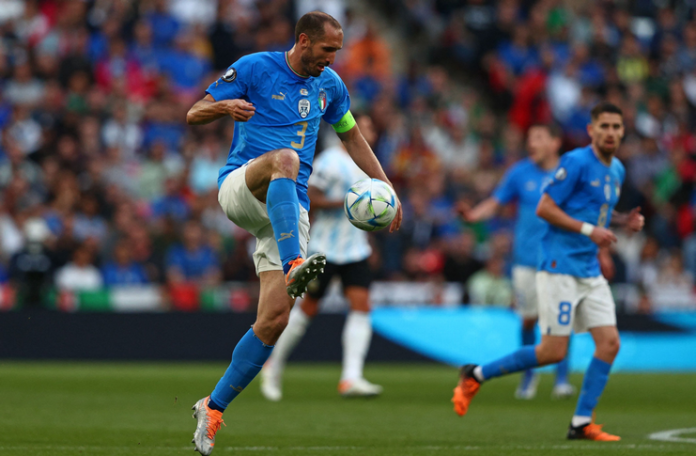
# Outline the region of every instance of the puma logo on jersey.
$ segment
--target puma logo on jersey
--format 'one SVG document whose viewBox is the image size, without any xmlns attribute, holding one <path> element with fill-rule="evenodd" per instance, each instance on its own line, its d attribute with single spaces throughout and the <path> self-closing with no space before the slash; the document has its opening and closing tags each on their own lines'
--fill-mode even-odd
<svg viewBox="0 0 696 456">
<path fill-rule="evenodd" d="M 593 181 L 589 184 L 594 187 L 598 187 L 600 186 L 600 182 L 599 179 L 597 179 Z"/>
<path fill-rule="evenodd" d="M 288 233 L 281 233 L 281 235 L 279 239 L 277 240 L 278 242 L 291 238 L 296 237 L 293 235 L 293 231 L 295 230 L 292 230 Z"/>
<path fill-rule="evenodd" d="M 284 100 L 285 98 L 285 94 L 281 92 L 279 92 L 279 95 L 272 95 L 272 99 L 280 100 Z"/>
</svg>

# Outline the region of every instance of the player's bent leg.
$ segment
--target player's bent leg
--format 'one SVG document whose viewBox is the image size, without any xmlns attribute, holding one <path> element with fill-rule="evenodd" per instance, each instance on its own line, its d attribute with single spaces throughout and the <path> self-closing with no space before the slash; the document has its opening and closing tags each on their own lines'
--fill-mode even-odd
<svg viewBox="0 0 696 456">
<path fill-rule="evenodd" d="M 556 365 L 556 373 L 554 385 L 551 395 L 553 399 L 568 399 L 576 394 L 576 387 L 570 383 L 568 378 L 570 366 L 569 367 L 570 349 L 570 338 L 569 338 L 567 350 L 567 353 L 563 360 Z"/>
<path fill-rule="evenodd" d="M 522 317 L 521 346 L 532 346 L 536 345 L 536 325 L 538 317 L 538 295 L 536 287 L 536 269 L 519 265 L 515 265 L 512 271 L 513 286 L 516 299 L 516 311 Z M 538 383 L 540 376 L 532 369 L 526 369 L 521 376 L 520 383 L 515 392 L 515 398 L 519 399 L 528 400 L 533 399 L 536 395 Z"/>
<path fill-rule="evenodd" d="M 520 383 L 515 392 L 515 398 L 523 400 L 532 400 L 536 395 L 539 379 L 539 375 L 532 369 L 528 369 L 523 372 Z M 536 331 L 535 331 L 537 319 L 536 315 L 532 317 L 523 315 L 523 318 L 521 334 L 521 346 L 532 346 L 536 344 Z"/>
<path fill-rule="evenodd" d="M 615 326 L 603 326 L 589 329 L 596 346 L 595 355 L 591 361 L 584 378 L 582 389 L 572 421 L 567 435 L 568 439 L 585 439 L 601 441 L 617 441 L 621 438 L 602 431 L 601 426 L 593 423 L 594 411 L 602 394 L 608 380 L 612 364 L 619 350 L 620 345 L 618 331 Z"/>
<path fill-rule="evenodd" d="M 300 303 L 299 307 L 306 316 L 310 318 L 314 318 L 317 314 L 319 310 L 319 300 L 311 296 L 307 295 Z"/>
<path fill-rule="evenodd" d="M 282 377 L 287 360 L 292 352 L 304 335 L 312 319 L 316 314 L 318 310 L 318 300 L 308 295 L 302 302 L 291 311 L 287 326 L 278 340 L 271 355 L 265 364 L 261 372 L 261 380 L 260 385 L 262 394 L 268 401 L 280 401 L 282 398 Z"/>
<path fill-rule="evenodd" d="M 302 258 L 300 246 L 300 205 L 297 194 L 296 181 L 299 170 L 300 162 L 298 154 L 290 149 L 279 149 L 265 154 L 250 163 L 246 175 L 246 183 L 253 195 L 261 201 L 265 201 L 283 269 L 286 276 L 287 293 L 293 298 L 299 297 L 306 289 L 307 284 L 319 274 L 326 262 L 325 256 L 320 253 L 310 256 L 306 260 Z"/>
<path fill-rule="evenodd" d="M 290 298 L 285 292 L 285 283 L 282 272 L 278 270 L 263 271 L 259 274 L 260 282 L 260 292 L 257 319 L 252 328 L 259 338 L 266 344 L 270 346 L 275 345 L 288 323 L 291 308 L 293 307 L 294 299 Z"/>
<path fill-rule="evenodd" d="M 541 343 L 535 347 L 536 355 L 540 366 L 557 363 L 564 359 L 567 354 L 569 336 L 565 336 L 543 335 L 542 338 Z"/>
<path fill-rule="evenodd" d="M 293 301 L 285 292 L 283 273 L 280 270 L 264 271 L 259 274 L 261 284 L 257 319 L 253 326 L 240 340 L 234 349 L 230 365 L 218 383 L 210 396 L 199 401 L 194 406 L 194 416 L 198 421 L 193 441 L 196 450 L 205 455 L 212 453 L 216 433 L 219 429 L 223 413 L 231 401 L 235 399 L 257 375 L 273 350 L 273 346 L 287 324 L 289 314 Z"/>
<path fill-rule="evenodd" d="M 463 366 L 460 373 L 460 381 L 455 389 L 453 399 L 455 412 L 461 416 L 465 415 L 471 401 L 478 391 L 480 384 L 487 380 L 532 368 L 554 363 L 562 359 L 566 355 L 567 336 L 552 336 L 544 335 L 540 344 L 535 347 L 526 346 L 504 357 L 489 363 L 478 366 L 472 364 Z"/>
<path fill-rule="evenodd" d="M 361 286 L 347 286 L 343 291 L 350 304 L 350 311 L 346 319 L 342 336 L 343 352 L 343 368 L 340 382 L 338 388 L 340 394 L 344 397 L 364 397 L 377 396 L 383 392 L 383 388 L 379 385 L 368 382 L 363 375 L 364 362 L 368 352 L 372 334 L 369 300 L 369 289 Z"/>
<path fill-rule="evenodd" d="M 295 181 L 299 172 L 300 162 L 298 154 L 294 151 L 290 149 L 280 149 L 268 152 L 253 160 L 248 164 L 245 176 L 246 185 L 257 200 L 264 203 L 266 202 L 268 189 L 272 180 L 283 178 L 287 178 Z"/>
</svg>

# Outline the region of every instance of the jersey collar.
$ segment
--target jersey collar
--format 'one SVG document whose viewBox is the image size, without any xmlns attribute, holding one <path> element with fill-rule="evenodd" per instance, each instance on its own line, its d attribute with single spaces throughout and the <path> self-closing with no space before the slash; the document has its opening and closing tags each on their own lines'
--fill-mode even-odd
<svg viewBox="0 0 696 456">
<path fill-rule="evenodd" d="M 284 60 L 288 69 L 296 76 L 300 78 L 303 80 L 308 80 L 312 77 L 310 76 L 304 76 L 298 73 L 294 70 L 290 64 L 287 50 L 284 54 Z"/>
</svg>

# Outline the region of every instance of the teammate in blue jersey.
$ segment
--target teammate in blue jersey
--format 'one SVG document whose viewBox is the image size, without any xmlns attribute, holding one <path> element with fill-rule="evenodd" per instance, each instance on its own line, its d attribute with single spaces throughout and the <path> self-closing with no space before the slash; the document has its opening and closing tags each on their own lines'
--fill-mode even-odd
<svg viewBox="0 0 696 456">
<path fill-rule="evenodd" d="M 623 165 L 614 156 L 624 134 L 623 117 L 620 109 L 609 103 L 601 103 L 591 110 L 591 121 L 587 129 L 592 142 L 589 146 L 571 151 L 563 156 L 552 180 L 546 188 L 537 208 L 537 215 L 548 222 L 541 244 L 541 252 L 536 280 L 539 297 L 539 323 L 542 334 L 542 342 L 534 347 L 524 347 L 505 357 L 483 365 L 466 365 L 462 367 L 459 383 L 455 389 L 452 401 L 456 412 L 463 417 L 483 382 L 499 376 L 561 361 L 566 355 L 570 333 L 589 331 L 595 343 L 595 353 L 586 372 L 576 409 L 568 430 L 567 438 L 617 442 L 620 438 L 602 431 L 601 426 L 594 423 L 593 413 L 607 382 L 611 366 L 619 350 L 619 336 L 616 326 L 615 305 L 607 281 L 602 277 L 597 256 L 599 247 L 607 247 L 617 239 L 607 227 L 611 220 L 633 231 L 640 231 L 645 223 L 639 207 L 626 214 L 616 214 L 613 210 L 618 200 L 625 173 Z"/>
<path fill-rule="evenodd" d="M 233 64 L 223 76 L 209 86 L 206 96 L 189 110 L 186 121 L 191 125 L 205 124 L 230 115 L 235 121 L 234 137 L 226 165 L 220 170 L 218 199 L 228 218 L 258 238 L 253 260 L 261 282 L 257 321 L 235 347 L 230 365 L 210 396 L 199 400 L 193 407 L 197 424 L 193 441 L 196 450 L 205 455 L 212 453 L 216 433 L 223 422 L 222 415 L 227 406 L 257 375 L 284 329 L 295 298 L 304 293 L 308 283 L 318 275 L 326 263 L 325 254 L 319 253 L 306 257 L 309 227 L 307 183 L 311 170 L 319 126 L 322 119 L 332 125 L 352 159 L 368 176 L 389 182 L 380 164 L 360 132 L 350 111 L 350 96 L 340 77 L 330 67 L 343 44 L 342 26 L 332 17 L 322 12 L 311 12 L 300 18 L 295 28 L 295 44 L 289 52 L 262 52 L 243 57 Z M 402 222 L 400 209 L 389 230 L 397 230 Z"/>
<path fill-rule="evenodd" d="M 464 219 L 470 223 L 474 223 L 493 218 L 500 207 L 513 201 L 517 201 L 517 214 L 514 233 L 512 277 L 516 300 L 516 309 L 523 321 L 521 335 L 522 345 L 535 345 L 536 341 L 535 329 L 538 317 L 537 293 L 535 280 L 538 258 L 534 253 L 540 251 L 541 239 L 546 228 L 546 223 L 536 215 L 536 209 L 544 188 L 550 181 L 559 161 L 558 153 L 561 145 L 561 133 L 557 126 L 539 124 L 531 126 L 527 133 L 527 149 L 530 156 L 515 164 L 505 175 L 492 196 L 486 199 L 471 209 L 464 207 L 460 208 Z M 556 379 L 552 394 L 556 398 L 564 398 L 572 396 L 576 390 L 568 381 L 568 362 L 567 357 L 561 362 L 557 364 Z M 533 399 L 536 394 L 539 377 L 532 369 L 526 369 L 515 393 L 517 399 Z"/>
</svg>

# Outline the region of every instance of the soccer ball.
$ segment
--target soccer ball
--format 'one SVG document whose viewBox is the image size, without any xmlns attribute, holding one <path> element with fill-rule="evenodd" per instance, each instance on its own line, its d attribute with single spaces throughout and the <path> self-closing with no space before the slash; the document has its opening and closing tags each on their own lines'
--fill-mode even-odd
<svg viewBox="0 0 696 456">
<path fill-rule="evenodd" d="M 390 225 L 396 215 L 398 207 L 398 201 L 392 188 L 382 180 L 366 178 L 359 181 L 352 185 L 345 197 L 344 204 L 344 208 L 346 215 L 351 223 L 358 228 L 367 231 L 374 231 L 382 229 Z"/>
</svg>

